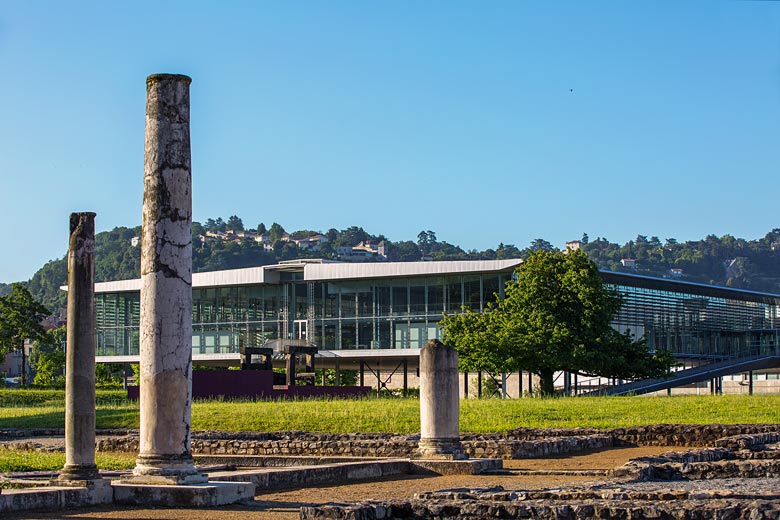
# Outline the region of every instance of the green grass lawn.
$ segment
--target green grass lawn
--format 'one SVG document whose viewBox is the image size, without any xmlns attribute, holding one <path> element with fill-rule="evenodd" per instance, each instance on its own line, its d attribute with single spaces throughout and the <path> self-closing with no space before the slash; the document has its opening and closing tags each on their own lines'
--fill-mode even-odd
<svg viewBox="0 0 780 520">
<path fill-rule="evenodd" d="M 662 423 L 780 423 L 780 396 L 708 395 L 702 396 L 648 397 L 599 397 L 579 398 L 462 400 L 460 425 L 463 432 L 487 433 L 504 431 L 519 427 L 559 428 L 590 427 L 604 429 Z M 298 430 L 328 433 L 368 432 L 419 433 L 419 402 L 415 399 L 389 398 L 385 399 L 367 398 L 356 400 L 241 401 L 195 401 L 192 412 L 192 426 L 196 430 L 255 431 Z M 62 428 L 64 424 L 64 395 L 62 391 L 0 390 L 0 428 Z M 97 428 L 138 428 L 138 404 L 124 400 L 121 391 L 98 391 Z"/>
<path fill-rule="evenodd" d="M 558 428 L 589 427 L 602 429 L 663 423 L 698 424 L 725 423 L 780 423 L 780 396 L 708 395 L 702 396 L 650 397 L 620 397 L 525 399 L 461 400 L 461 431 L 479 433 L 500 432 L 519 427 Z M 299 430 L 328 433 L 371 432 L 416 433 L 420 431 L 418 399 L 367 398 L 356 400 L 243 401 L 195 401 L 192 412 L 193 430 L 255 431 Z M 0 390 L 0 428 L 62 428 L 64 424 L 64 393 L 60 391 L 38 390 Z M 126 401 L 120 391 L 98 391 L 97 428 L 138 428 L 138 403 Z M 0 451 L 0 472 L 19 471 L 55 471 L 64 465 L 64 453 Z M 134 466 L 135 454 L 113 454 L 97 453 L 96 462 L 101 469 L 128 469 Z"/>
<path fill-rule="evenodd" d="M 55 471 L 61 469 L 65 463 L 65 454 L 60 452 L 28 452 L 6 451 L 2 450 L 0 454 L 0 473 L 9 472 L 32 471 Z M 135 465 L 136 453 L 115 453 L 109 454 L 97 453 L 95 463 L 100 469 L 110 470 L 132 469 Z"/>
</svg>

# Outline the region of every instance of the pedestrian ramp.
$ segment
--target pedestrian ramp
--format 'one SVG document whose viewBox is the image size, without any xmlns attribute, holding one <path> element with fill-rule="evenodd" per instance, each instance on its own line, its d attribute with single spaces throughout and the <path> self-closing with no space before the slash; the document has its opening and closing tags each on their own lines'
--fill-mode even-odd
<svg viewBox="0 0 780 520">
<path fill-rule="evenodd" d="M 728 359 L 673 372 L 667 378 L 649 379 L 641 380 L 623 384 L 606 387 L 583 395 L 637 395 L 666 390 L 733 374 L 775 368 L 780 368 L 780 355 L 755 355 L 753 356 Z"/>
</svg>

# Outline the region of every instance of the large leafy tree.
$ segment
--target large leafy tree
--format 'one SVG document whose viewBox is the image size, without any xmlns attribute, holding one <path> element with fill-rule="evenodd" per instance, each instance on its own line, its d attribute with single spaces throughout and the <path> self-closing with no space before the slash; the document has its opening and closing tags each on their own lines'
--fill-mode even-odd
<svg viewBox="0 0 780 520">
<path fill-rule="evenodd" d="M 66 343 L 66 326 L 46 331 L 44 335 L 34 342 L 29 357 L 29 364 L 34 373 L 33 384 L 40 386 L 52 386 L 65 383 L 63 377 L 66 361 L 65 347 Z"/>
<path fill-rule="evenodd" d="M 616 290 L 605 287 L 596 267 L 582 251 L 560 252 L 540 250 L 534 253 L 516 270 L 515 279 L 506 284 L 504 298 L 481 314 L 467 312 L 446 316 L 442 322 L 445 340 L 454 346 L 463 360 L 461 369 L 492 368 L 504 371 L 527 370 L 540 376 L 542 394 L 553 394 L 553 373 L 564 370 L 575 373 L 629 379 L 660 376 L 668 372 L 672 357 L 665 352 L 649 353 L 643 339 L 636 340 L 627 332 L 621 333 L 609 325 L 622 305 L 622 296 Z"/>
<path fill-rule="evenodd" d="M 24 355 L 23 343 L 25 339 L 39 340 L 45 337 L 45 331 L 40 321 L 50 314 L 49 310 L 34 299 L 28 290 L 20 283 L 13 283 L 10 294 L 0 297 L 0 356 L 4 356 L 12 351 L 20 349 Z M 22 383 L 25 384 L 24 358 L 23 356 L 22 369 Z"/>
</svg>

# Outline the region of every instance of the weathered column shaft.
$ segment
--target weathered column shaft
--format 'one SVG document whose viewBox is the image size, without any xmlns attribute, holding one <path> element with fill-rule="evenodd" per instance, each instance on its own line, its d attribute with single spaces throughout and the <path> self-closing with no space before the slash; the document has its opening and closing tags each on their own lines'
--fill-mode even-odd
<svg viewBox="0 0 780 520">
<path fill-rule="evenodd" d="M 134 474 L 171 477 L 174 483 L 196 482 L 199 475 L 194 468 L 190 444 L 191 411 L 192 305 L 191 275 L 192 265 L 191 225 L 192 218 L 189 93 L 190 77 L 179 75 L 158 74 L 147 77 L 147 91 L 141 262 L 140 343 L 140 451 Z"/>
<path fill-rule="evenodd" d="M 421 424 L 420 455 L 424 458 L 439 458 L 460 459 L 465 457 L 461 449 L 459 435 L 459 396 L 458 373 L 458 356 L 454 348 L 446 346 L 437 340 L 430 340 L 422 349 L 420 355 L 420 416 Z"/>
<path fill-rule="evenodd" d="M 70 214 L 70 232 L 68 258 L 68 283 L 67 306 L 65 421 L 65 443 L 66 463 L 60 475 L 61 480 L 90 480 L 100 478 L 95 462 L 95 429 L 96 425 L 95 402 L 95 306 L 94 299 L 95 213 L 85 212 Z"/>
</svg>

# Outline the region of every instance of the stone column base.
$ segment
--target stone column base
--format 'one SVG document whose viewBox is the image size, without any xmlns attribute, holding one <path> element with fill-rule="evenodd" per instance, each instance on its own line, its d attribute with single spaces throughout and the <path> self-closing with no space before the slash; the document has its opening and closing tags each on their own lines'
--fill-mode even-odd
<svg viewBox="0 0 780 520">
<path fill-rule="evenodd" d="M 433 460 L 464 460 L 469 457 L 463 452 L 459 438 L 448 438 L 444 439 L 428 438 L 421 438 L 418 445 L 418 452 L 415 458 Z"/>
<path fill-rule="evenodd" d="M 66 464 L 60 472 L 58 479 L 58 481 L 77 481 L 98 480 L 102 478 L 96 465 L 94 464 L 88 465 L 70 464 Z"/>
<path fill-rule="evenodd" d="M 208 482 L 208 475 L 198 471 L 194 466 L 194 460 L 190 457 L 167 457 L 139 455 L 132 475 L 120 477 L 122 482 L 138 484 L 171 485 L 185 485 L 202 484 Z"/>
</svg>

